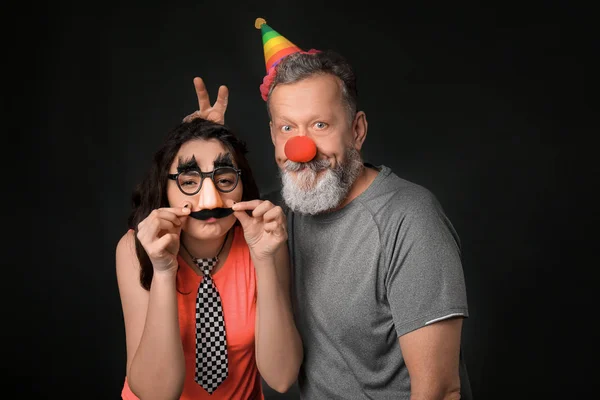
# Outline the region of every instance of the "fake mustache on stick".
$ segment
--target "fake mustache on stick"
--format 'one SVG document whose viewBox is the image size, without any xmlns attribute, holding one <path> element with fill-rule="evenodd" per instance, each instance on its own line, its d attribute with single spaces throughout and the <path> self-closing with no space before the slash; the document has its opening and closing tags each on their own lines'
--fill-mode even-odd
<svg viewBox="0 0 600 400">
<path fill-rule="evenodd" d="M 190 213 L 190 217 L 200 220 L 206 220 L 211 218 L 215 218 L 217 219 L 225 217 L 231 215 L 234 211 L 230 208 L 216 208 L 214 209 L 204 209 L 197 211 L 193 211 Z"/>
</svg>

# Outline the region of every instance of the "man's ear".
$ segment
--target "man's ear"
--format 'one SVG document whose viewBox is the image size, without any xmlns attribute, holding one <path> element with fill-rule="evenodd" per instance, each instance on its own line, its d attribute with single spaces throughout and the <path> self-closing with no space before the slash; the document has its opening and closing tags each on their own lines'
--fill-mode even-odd
<svg viewBox="0 0 600 400">
<path fill-rule="evenodd" d="M 362 111 L 358 111 L 354 119 L 352 127 L 353 135 L 353 143 L 355 148 L 360 151 L 365 140 L 367 135 L 368 125 L 367 119 L 366 118 L 366 114 Z"/>
</svg>

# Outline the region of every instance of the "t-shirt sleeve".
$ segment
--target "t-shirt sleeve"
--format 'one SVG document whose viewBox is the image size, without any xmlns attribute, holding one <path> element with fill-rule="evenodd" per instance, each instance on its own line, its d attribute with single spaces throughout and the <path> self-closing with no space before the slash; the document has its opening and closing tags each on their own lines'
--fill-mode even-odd
<svg viewBox="0 0 600 400">
<path fill-rule="evenodd" d="M 466 290 L 461 258 L 459 237 L 434 195 L 425 190 L 415 196 L 399 199 L 399 211 L 397 220 L 388 225 L 387 246 L 387 258 L 389 265 L 385 282 L 388 300 L 398 336 L 435 322 L 456 316 L 468 317 Z"/>
</svg>

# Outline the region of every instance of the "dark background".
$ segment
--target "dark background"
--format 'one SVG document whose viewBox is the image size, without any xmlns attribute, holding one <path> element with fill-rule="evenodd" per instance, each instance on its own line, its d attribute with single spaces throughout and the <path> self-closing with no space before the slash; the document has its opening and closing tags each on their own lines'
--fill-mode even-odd
<svg viewBox="0 0 600 400">
<path fill-rule="evenodd" d="M 360 108 L 367 113 L 369 132 L 363 152 L 366 161 L 390 166 L 398 175 L 428 187 L 437 195 L 461 236 L 471 318 L 465 321 L 463 343 L 475 399 L 583 398 L 593 385 L 588 363 L 595 351 L 592 330 L 596 259 L 592 258 L 598 215 L 593 195 L 597 180 L 595 140 L 598 133 L 592 113 L 591 59 L 597 52 L 591 9 L 554 2 L 495 3 L 484 6 L 459 2 L 362 3 L 289 1 L 267 2 L 61 2 L 14 5 L 3 14 L 5 140 L 5 166 L 8 235 L 13 242 L 3 253 L 3 264 L 18 280 L 3 280 L 8 358 L 4 357 L 3 374 L 21 395 L 64 398 L 119 399 L 125 367 L 125 338 L 114 267 L 114 247 L 126 228 L 131 188 L 142 176 L 166 132 L 197 107 L 192 77 L 203 76 L 214 100 L 218 86 L 223 83 L 231 89 L 227 121 L 249 145 L 249 159 L 263 193 L 278 186 L 266 111 L 258 89 L 265 71 L 260 32 L 253 27 L 255 17 L 264 17 L 269 25 L 302 48 L 334 49 L 347 56 L 358 74 Z M 295 388 L 285 395 L 276 395 L 267 389 L 267 398 L 297 398 Z"/>
</svg>

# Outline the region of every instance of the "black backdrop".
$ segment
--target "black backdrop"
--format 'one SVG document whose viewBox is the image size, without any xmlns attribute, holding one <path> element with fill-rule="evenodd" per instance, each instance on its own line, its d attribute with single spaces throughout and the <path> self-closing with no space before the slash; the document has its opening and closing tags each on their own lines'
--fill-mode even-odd
<svg viewBox="0 0 600 400">
<path fill-rule="evenodd" d="M 593 71 L 588 62 L 598 48 L 592 37 L 590 9 L 529 2 L 513 6 L 501 1 L 489 6 L 452 2 L 434 5 L 325 2 L 134 2 L 22 4 L 4 16 L 5 137 L 17 140 L 5 145 L 8 163 L 5 167 L 7 234 L 15 242 L 6 248 L 3 266 L 19 278 L 4 281 L 7 349 L 13 360 L 4 362 L 4 374 L 20 393 L 63 398 L 118 399 L 122 385 L 125 361 L 124 331 L 114 269 L 114 248 L 125 229 L 131 188 L 148 166 L 152 153 L 169 129 L 197 107 L 192 78 L 203 76 L 214 99 L 218 85 L 227 84 L 231 90 L 227 121 L 250 146 L 249 158 L 263 192 L 276 188 L 277 180 L 267 116 L 258 89 L 265 70 L 260 32 L 253 27 L 255 17 L 264 17 L 270 25 L 300 47 L 338 50 L 354 64 L 359 78 L 360 108 L 366 111 L 370 128 L 363 154 L 368 162 L 390 165 L 398 175 L 428 187 L 437 195 L 461 236 L 471 317 L 465 322 L 463 340 L 473 391 L 477 399 L 535 398 L 580 398 L 591 386 L 585 365 L 592 353 L 590 328 L 594 281 L 590 275 L 599 264 L 585 255 L 592 254 L 597 213 L 590 195 L 597 181 L 591 99 L 594 94 L 587 85 Z M 280 396 L 267 389 L 267 398 L 297 398 L 296 389 Z"/>
</svg>

